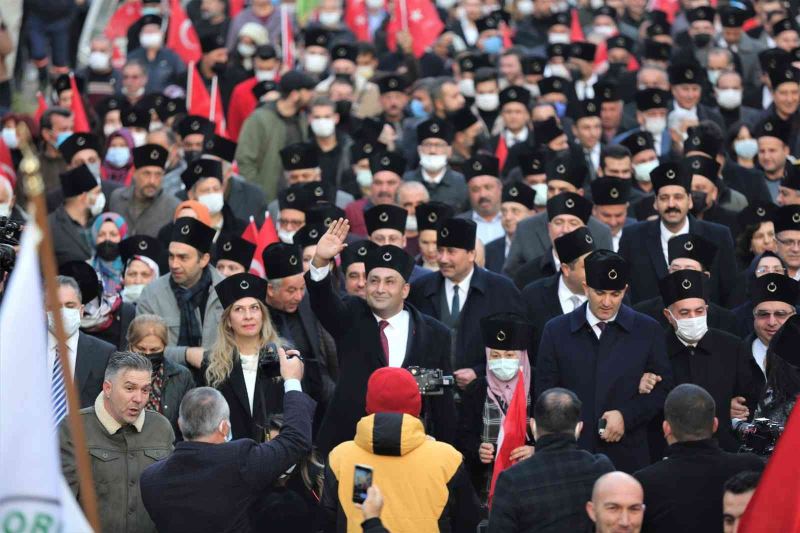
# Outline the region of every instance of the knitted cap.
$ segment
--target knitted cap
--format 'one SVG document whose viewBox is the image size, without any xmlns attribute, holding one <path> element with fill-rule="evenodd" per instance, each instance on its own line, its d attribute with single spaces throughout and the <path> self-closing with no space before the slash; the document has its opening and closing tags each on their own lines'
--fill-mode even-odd
<svg viewBox="0 0 800 533">
<path fill-rule="evenodd" d="M 393 367 L 384 367 L 373 372 L 369 379 L 366 400 L 366 414 L 383 413 L 403 413 L 418 417 L 421 411 L 422 400 L 416 381 L 407 369 Z"/>
</svg>

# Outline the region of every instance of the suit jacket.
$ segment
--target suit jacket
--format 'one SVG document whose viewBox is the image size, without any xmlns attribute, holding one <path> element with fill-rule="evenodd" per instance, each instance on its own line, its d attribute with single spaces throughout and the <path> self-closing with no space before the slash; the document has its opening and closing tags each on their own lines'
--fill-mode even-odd
<svg viewBox="0 0 800 533">
<path fill-rule="evenodd" d="M 530 284 L 540 279 L 551 276 L 557 273 L 553 255 L 553 247 L 551 246 L 545 253 L 538 258 L 524 264 L 517 270 L 513 277 L 515 285 L 521 290 Z"/>
<path fill-rule="evenodd" d="M 742 337 L 742 332 L 737 323 L 736 317 L 734 312 L 718 305 L 713 302 L 708 302 L 707 319 L 707 324 L 709 328 L 721 330 L 731 334 L 737 337 Z M 671 330 L 672 327 L 664 315 L 663 311 L 665 308 L 663 300 L 661 296 L 657 296 L 637 303 L 633 307 L 633 309 L 650 317 L 660 323 L 665 330 Z M 752 322 L 752 314 L 749 322 Z"/>
<path fill-rule="evenodd" d="M 745 195 L 750 203 L 772 203 L 772 198 L 765 181 L 763 172 L 757 169 L 748 169 L 739 165 L 727 157 L 721 171 L 721 175 L 724 183 L 729 187 Z"/>
<path fill-rule="evenodd" d="M 315 404 L 313 400 L 302 392 L 290 391 L 284 397 L 284 426 L 279 436 L 269 442 L 258 444 L 248 438 L 222 444 L 213 444 L 198 442 L 179 442 L 171 456 L 146 468 L 139 480 L 143 504 L 160 533 L 180 532 L 259 531 L 264 527 L 258 520 L 257 508 L 264 498 L 269 496 L 270 487 L 288 468 L 297 463 L 311 451 L 311 426 Z"/>
<path fill-rule="evenodd" d="M 337 293 L 330 275 L 316 283 L 307 272 L 306 282 L 312 310 L 323 326 L 335 339 L 340 375 L 318 434 L 317 445 L 324 457 L 337 445 L 353 438 L 358 421 L 365 415 L 367 381 L 374 371 L 386 365 L 381 344 L 378 324 L 368 303 L 361 298 Z M 444 325 L 419 311 L 407 302 L 404 309 L 410 314 L 409 335 L 403 367 L 416 366 L 432 369 L 442 369 L 445 375 L 453 374 L 450 360 L 451 334 Z M 425 398 L 426 425 L 432 429 L 427 432 L 439 440 L 451 443 L 455 441 L 456 419 L 452 391 L 446 389 L 442 396 Z"/>
<path fill-rule="evenodd" d="M 764 466 L 764 460 L 752 454 L 735 454 L 722 451 L 714 439 L 675 443 L 669 447 L 667 458 L 635 473 L 644 490 L 645 513 L 642 531 L 651 532 L 694 532 L 701 533 L 722 532 L 722 508 L 723 488 L 725 481 L 737 473 L 750 470 L 761 471 Z"/>
<path fill-rule="evenodd" d="M 524 313 L 518 290 L 508 278 L 475 266 L 472 277 L 466 302 L 461 309 L 459 319 L 460 324 L 455 341 L 455 356 L 454 369 L 471 368 L 479 375 L 485 375 L 486 356 L 480 328 L 480 319 L 493 313 L 508 312 Z M 433 272 L 413 283 L 408 299 L 417 309 L 429 316 L 441 320 L 442 315 L 441 304 L 442 294 L 445 290 L 443 275 L 439 272 Z"/>
<path fill-rule="evenodd" d="M 520 266 L 541 256 L 552 246 L 549 236 L 547 227 L 548 221 L 546 211 L 521 220 L 518 224 L 509 251 L 504 268 L 507 274 L 513 275 Z M 592 216 L 587 225 L 594 239 L 596 249 L 612 249 L 612 240 L 610 228 Z"/>
<path fill-rule="evenodd" d="M 485 245 L 485 268 L 490 271 L 498 274 L 502 274 L 505 260 L 506 241 L 506 237 L 504 236 L 492 241 Z"/>
<path fill-rule="evenodd" d="M 79 224 L 71 219 L 62 205 L 48 216 L 48 221 L 52 235 L 54 250 L 57 264 L 62 264 L 71 261 L 88 261 L 93 255 L 93 251 L 86 239 L 82 236 Z"/>
<path fill-rule="evenodd" d="M 81 408 L 91 407 L 102 390 L 105 370 L 110 357 L 116 350 L 116 346 L 79 331 L 74 378 L 79 392 Z"/>
<path fill-rule="evenodd" d="M 605 453 L 618 469 L 630 473 L 649 464 L 649 450 L 647 440 L 647 423 L 658 413 L 672 384 L 672 372 L 663 346 L 663 332 L 656 322 L 622 304 L 614 322 L 609 322 L 602 337 L 598 339 L 586 319 L 586 302 L 571 313 L 554 318 L 545 326 L 538 355 L 535 389 L 537 395 L 551 387 L 563 387 L 575 392 L 582 402 L 581 420 L 585 423 L 578 442 L 580 447 L 594 453 Z M 618 443 L 607 443 L 599 438 L 597 426 L 603 412 L 619 410 L 624 418 L 625 434 Z M 638 393 L 639 382 L 644 372 L 654 372 L 663 378 L 650 394 L 644 395 Z"/>
<path fill-rule="evenodd" d="M 565 313 L 558 298 L 558 287 L 561 274 L 558 273 L 538 280 L 526 286 L 522 291 L 522 300 L 526 308 L 526 316 L 531 325 L 531 340 L 528 355 L 532 367 L 536 368 L 538 350 L 545 325 L 552 319 Z"/>
<path fill-rule="evenodd" d="M 634 304 L 659 295 L 658 281 L 667 274 L 667 262 L 662 251 L 660 231 L 660 219 L 641 222 L 625 228 L 620 242 L 619 253 L 628 261 L 631 271 L 630 289 L 629 293 Z M 734 289 L 736 272 L 734 266 L 736 262 L 733 241 L 730 230 L 718 224 L 699 220 L 689 215 L 689 233 L 704 237 L 717 245 L 718 251 L 710 269 L 710 300 L 726 306 L 728 296 Z"/>
<path fill-rule="evenodd" d="M 421 167 L 415 170 L 406 172 L 403 176 L 403 181 L 415 181 L 423 183 L 428 190 L 431 201 L 439 201 L 447 204 L 453 207 L 457 213 L 462 211 L 468 208 L 468 192 L 465 179 L 463 174 L 456 172 L 448 167 L 441 181 L 436 185 L 426 182 L 422 175 Z"/>
</svg>

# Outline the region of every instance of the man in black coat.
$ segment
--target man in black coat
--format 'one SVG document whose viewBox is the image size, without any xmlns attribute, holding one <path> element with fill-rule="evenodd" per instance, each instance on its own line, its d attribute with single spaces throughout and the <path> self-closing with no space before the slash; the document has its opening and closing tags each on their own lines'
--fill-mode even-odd
<svg viewBox="0 0 800 533">
<path fill-rule="evenodd" d="M 284 380 L 284 424 L 279 435 L 268 442 L 257 444 L 249 438 L 227 442 L 231 429 L 228 406 L 220 392 L 208 387 L 197 388 L 188 392 L 181 403 L 179 423 L 185 441 L 179 442 L 171 456 L 148 467 L 141 476 L 140 483 L 142 501 L 158 530 L 165 533 L 176 532 L 261 531 L 269 517 L 259 516 L 258 509 L 268 495 L 270 487 L 291 467 L 299 463 L 312 450 L 311 428 L 315 402 L 301 391 L 300 381 L 303 375 L 303 363 L 297 358 L 287 359 L 286 354 L 280 353 L 281 375 Z"/>
<path fill-rule="evenodd" d="M 412 284 L 409 300 L 420 311 L 440 321 L 450 329 L 454 342 L 448 348 L 457 385 L 462 389 L 479 376 L 485 374 L 486 357 L 479 324 L 481 318 L 499 312 L 524 314 L 519 292 L 508 278 L 488 271 L 475 264 L 476 223 L 470 220 L 453 218 L 442 223 L 437 234 L 440 270 L 426 275 Z"/>
<path fill-rule="evenodd" d="M 94 243 L 90 240 L 89 229 L 94 216 L 100 212 L 97 208 L 101 201 L 101 188 L 96 178 L 86 165 L 81 165 L 73 169 L 60 174 L 61 190 L 64 198 L 63 203 L 48 216 L 48 221 L 52 234 L 54 250 L 57 264 L 61 264 L 71 261 L 86 261 L 92 258 L 94 251 Z"/>
<path fill-rule="evenodd" d="M 665 420 L 663 430 L 669 446 L 666 459 L 641 470 L 634 474 L 644 488 L 645 498 L 645 513 L 643 530 L 650 532 L 722 532 L 722 507 L 723 489 L 725 481 L 737 473 L 750 470 L 761 471 L 765 465 L 761 458 L 751 454 L 736 454 L 722 451 L 712 435 L 720 423 L 715 416 L 716 409 L 714 399 L 700 386 L 686 383 L 678 386 L 668 395 L 664 406 Z"/>
<path fill-rule="evenodd" d="M 668 240 L 675 236 L 689 233 L 702 236 L 717 245 L 718 253 L 711 266 L 710 300 L 723 305 L 735 286 L 736 271 L 731 266 L 736 264 L 733 241 L 730 230 L 718 224 L 697 220 L 688 214 L 692 207 L 691 190 L 691 174 L 679 164 L 663 163 L 650 173 L 655 193 L 654 206 L 660 217 L 656 219 L 626 227 L 620 242 L 619 252 L 630 265 L 632 273 L 630 291 L 631 300 L 634 304 L 658 295 L 658 280 L 667 274 L 668 258 Z"/>
<path fill-rule="evenodd" d="M 404 301 L 410 290 L 408 281 L 414 262 L 402 249 L 391 245 L 381 246 L 366 253 L 365 268 L 368 280 L 366 299 L 347 295 L 342 297 L 334 287 L 334 280 L 330 273 L 330 261 L 343 250 L 350 224 L 345 219 L 340 219 L 330 226 L 319 242 L 306 279 L 312 310 L 325 328 L 335 338 L 339 365 L 339 379 L 318 434 L 317 445 L 324 457 L 337 445 L 354 437 L 357 422 L 365 415 L 365 400 L 368 380 L 373 371 L 384 366 L 441 369 L 446 376 L 452 374 L 450 359 L 451 338 L 446 327 Z M 455 439 L 456 417 L 452 392 L 446 389 L 443 395 L 425 398 L 423 409 L 429 433 L 439 440 L 452 443 Z"/>
</svg>

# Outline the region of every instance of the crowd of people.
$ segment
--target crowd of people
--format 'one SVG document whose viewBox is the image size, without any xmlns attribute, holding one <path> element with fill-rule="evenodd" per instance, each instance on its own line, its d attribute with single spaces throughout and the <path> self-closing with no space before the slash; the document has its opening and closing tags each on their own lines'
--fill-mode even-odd
<svg viewBox="0 0 800 533">
<path fill-rule="evenodd" d="M 92 29 L 87 12 L 95 0 L 27 0 L 16 26 L 5 26 L 11 8 L 0 5 L 0 215 L 26 228 L 34 224 L 19 166 L 28 147 L 39 157 L 57 269 L 59 309 L 48 310 L 48 364 L 64 474 L 77 497 L 80 487 L 53 313 L 61 312 L 68 362 L 78 391 L 103 532 L 326 531 L 412 532 L 657 531 L 735 532 L 800 391 L 800 96 L 800 8 L 796 0 L 320 0 L 287 5 L 269 0 L 112 1 L 108 25 Z M 517 446 L 504 447 L 516 405 L 527 412 Z M 37 113 L 22 113 L 32 82 L 41 91 Z M 88 27 L 87 53 L 77 53 Z"/>
</svg>

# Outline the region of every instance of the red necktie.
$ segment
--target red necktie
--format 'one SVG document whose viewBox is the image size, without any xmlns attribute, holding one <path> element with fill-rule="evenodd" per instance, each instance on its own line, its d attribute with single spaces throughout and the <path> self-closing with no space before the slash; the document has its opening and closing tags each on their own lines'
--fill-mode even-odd
<svg viewBox="0 0 800 533">
<path fill-rule="evenodd" d="M 388 339 L 385 333 L 385 329 L 389 326 L 389 322 L 385 320 L 379 321 L 380 333 L 380 337 L 381 343 L 387 366 L 389 365 L 389 346 Z"/>
</svg>

